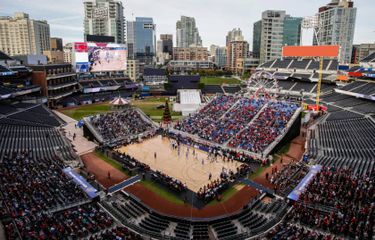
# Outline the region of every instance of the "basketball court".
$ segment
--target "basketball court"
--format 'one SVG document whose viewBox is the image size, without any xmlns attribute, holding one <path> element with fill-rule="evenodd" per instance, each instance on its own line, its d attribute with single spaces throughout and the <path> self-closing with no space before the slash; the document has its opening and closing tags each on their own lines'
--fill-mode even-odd
<svg viewBox="0 0 375 240">
<path fill-rule="evenodd" d="M 152 170 L 157 170 L 186 184 L 189 189 L 195 192 L 210 182 L 209 177 L 210 172 L 213 180 L 219 179 L 224 166 L 226 171 L 232 170 L 234 173 L 241 163 L 236 161 L 231 162 L 227 161 L 224 161 L 219 157 L 215 160 L 208 159 L 208 154 L 204 151 L 199 150 L 192 147 L 181 144 L 180 153 L 172 148 L 171 141 L 168 137 L 157 136 L 156 137 L 146 140 L 140 143 L 130 145 L 117 149 L 118 151 L 129 155 L 141 162 L 149 165 Z M 193 149 L 195 149 L 195 156 L 193 153 Z"/>
</svg>

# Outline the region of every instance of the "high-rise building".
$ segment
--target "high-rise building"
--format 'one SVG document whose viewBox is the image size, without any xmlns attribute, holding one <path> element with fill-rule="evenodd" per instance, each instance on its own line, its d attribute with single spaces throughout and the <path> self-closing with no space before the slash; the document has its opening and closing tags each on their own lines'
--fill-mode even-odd
<svg viewBox="0 0 375 240">
<path fill-rule="evenodd" d="M 227 48 L 225 47 L 217 47 L 216 50 L 215 57 L 215 61 L 216 65 L 220 68 L 224 68 L 226 64 L 227 54 L 227 50 L 226 52 Z"/>
<path fill-rule="evenodd" d="M 199 46 L 190 46 L 192 47 L 184 48 L 175 47 L 173 51 L 173 60 L 180 61 L 186 60 L 197 61 L 207 61 L 208 59 L 208 52 L 207 48 Z"/>
<path fill-rule="evenodd" d="M 72 64 L 72 57 L 73 49 L 73 45 L 72 43 L 68 43 L 66 44 L 65 44 L 63 48 L 64 60 L 65 63 L 69 63 Z"/>
<path fill-rule="evenodd" d="M 358 64 L 361 60 L 365 58 L 371 54 L 375 52 L 375 43 L 364 43 L 357 45 L 353 45 L 352 63 Z"/>
<path fill-rule="evenodd" d="M 286 15 L 286 11 L 272 10 L 267 10 L 262 13 L 262 19 L 254 24 L 253 47 L 253 57 L 260 57 L 260 63 L 261 63 L 281 57 L 282 53 L 282 47 L 286 45 L 300 45 L 301 41 L 301 26 L 302 18 L 296 18 Z"/>
<path fill-rule="evenodd" d="M 125 43 L 125 26 L 124 9 L 121 1 L 109 0 L 95 0 L 91 1 L 85 1 L 84 4 L 84 34 L 85 40 L 87 35 L 110 36 L 114 37 L 116 43 Z"/>
<path fill-rule="evenodd" d="M 161 49 L 163 53 L 168 53 L 171 57 L 173 54 L 173 35 L 171 34 L 162 34 L 160 35 L 161 45 Z"/>
<path fill-rule="evenodd" d="M 288 15 L 286 15 L 284 19 L 283 39 L 283 45 L 292 46 L 297 46 L 301 45 L 301 33 L 302 29 L 301 27 L 303 18 L 299 17 L 292 17 Z"/>
<path fill-rule="evenodd" d="M 253 26 L 253 55 L 254 57 L 259 58 L 260 56 L 260 50 L 261 40 L 262 24 L 262 20 L 258 20 L 260 21 L 255 22 Z"/>
<path fill-rule="evenodd" d="M 247 58 L 248 56 L 249 49 L 249 45 L 247 41 L 241 40 L 234 40 L 229 43 L 227 47 L 227 63 L 226 65 L 228 70 L 233 71 L 231 72 L 236 72 L 237 62 L 238 59 Z"/>
<path fill-rule="evenodd" d="M 0 50 L 11 56 L 18 55 L 38 54 L 42 54 L 46 50 L 50 50 L 50 29 L 49 25 L 46 21 L 42 21 L 30 19 L 28 14 L 19 12 L 16 12 L 13 17 L 8 16 L 0 17 Z"/>
<path fill-rule="evenodd" d="M 50 39 L 50 50 L 55 51 L 63 51 L 63 40 L 60 38 L 59 38 L 54 37 Z"/>
<path fill-rule="evenodd" d="M 226 43 L 227 47 L 228 45 L 231 41 L 240 40 L 244 40 L 244 38 L 242 34 L 242 30 L 239 28 L 234 28 L 233 30 L 229 31 L 226 37 Z"/>
<path fill-rule="evenodd" d="M 145 63 L 146 65 L 151 64 L 156 53 L 156 42 L 155 29 L 155 25 L 152 18 L 144 17 L 136 17 L 135 21 L 129 21 L 127 24 L 127 39 L 129 58 L 132 59 L 138 59 L 141 63 Z"/>
<path fill-rule="evenodd" d="M 194 18 L 193 17 L 181 16 L 181 18 L 176 24 L 176 46 L 179 47 L 185 48 L 190 46 L 191 45 L 202 46 L 202 42 L 197 26 L 196 28 L 196 23 Z"/>
<path fill-rule="evenodd" d="M 340 47 L 339 61 L 342 63 L 350 63 L 351 59 L 353 42 L 357 9 L 354 6 L 353 2 L 348 0 L 333 0 L 325 6 L 319 8 L 318 16 L 319 28 L 317 38 L 318 39 L 314 38 L 314 44 L 327 45 L 339 45 Z"/>
</svg>

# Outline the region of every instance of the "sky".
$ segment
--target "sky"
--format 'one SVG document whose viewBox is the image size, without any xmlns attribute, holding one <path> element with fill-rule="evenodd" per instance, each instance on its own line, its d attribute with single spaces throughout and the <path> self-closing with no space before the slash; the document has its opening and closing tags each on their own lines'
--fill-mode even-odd
<svg viewBox="0 0 375 240">
<path fill-rule="evenodd" d="M 181 15 L 195 17 L 197 26 L 203 41 L 203 45 L 208 47 L 212 44 L 224 46 L 226 33 L 234 28 L 241 28 L 245 38 L 252 46 L 252 37 L 253 23 L 257 21 L 261 18 L 261 13 L 266 10 L 284 10 L 292 16 L 297 17 L 311 16 L 317 13 L 319 7 L 327 4 L 331 0 L 122 0 L 126 19 L 130 21 L 137 17 L 152 17 L 156 26 L 156 33 L 158 39 L 160 34 L 166 33 L 175 35 L 175 24 Z M 28 13 L 32 19 L 43 19 L 49 22 L 52 37 L 62 37 L 65 43 L 83 40 L 83 0 L 0 0 L 0 16 L 12 16 L 14 12 L 19 11 Z M 375 7 L 375 0 L 354 0 L 354 4 L 357 9 L 357 18 L 356 22 L 354 43 L 375 43 L 375 22 L 373 14 Z M 308 32 L 303 38 L 304 45 L 311 42 L 311 32 Z"/>
</svg>

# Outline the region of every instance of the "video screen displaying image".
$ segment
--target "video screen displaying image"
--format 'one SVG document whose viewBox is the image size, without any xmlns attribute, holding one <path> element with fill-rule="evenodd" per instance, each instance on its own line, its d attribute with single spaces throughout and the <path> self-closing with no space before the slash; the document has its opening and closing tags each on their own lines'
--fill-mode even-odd
<svg viewBox="0 0 375 240">
<path fill-rule="evenodd" d="M 75 53 L 74 56 L 74 65 L 76 68 L 76 72 L 80 73 L 89 72 L 121 71 L 125 71 L 127 66 L 127 49 L 125 45 L 109 43 L 93 43 L 81 42 L 79 43 L 75 43 L 74 48 Z"/>
<path fill-rule="evenodd" d="M 95 46 L 88 46 L 89 72 L 115 71 L 126 70 L 127 52 L 126 47 L 116 46 L 110 46 L 105 44 L 101 45 L 100 43 Z"/>
</svg>

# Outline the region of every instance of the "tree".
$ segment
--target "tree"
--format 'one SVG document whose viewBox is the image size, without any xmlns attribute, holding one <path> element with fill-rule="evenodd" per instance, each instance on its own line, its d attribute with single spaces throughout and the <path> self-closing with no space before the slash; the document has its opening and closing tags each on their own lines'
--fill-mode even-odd
<svg viewBox="0 0 375 240">
<path fill-rule="evenodd" d="M 163 121 L 164 123 L 168 123 L 171 122 L 172 118 L 171 117 L 170 109 L 169 108 L 169 104 L 168 100 L 166 100 L 164 110 L 163 117 Z"/>
</svg>

